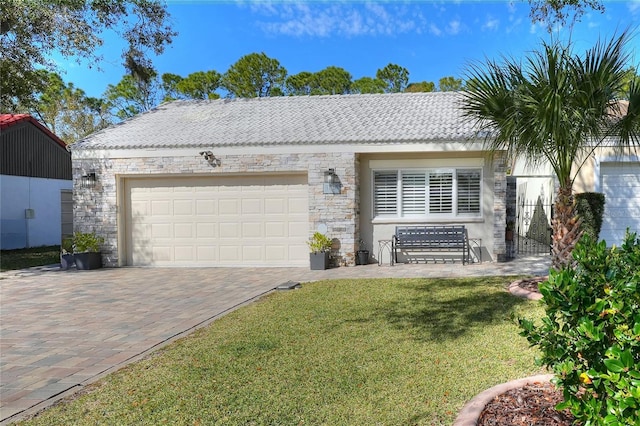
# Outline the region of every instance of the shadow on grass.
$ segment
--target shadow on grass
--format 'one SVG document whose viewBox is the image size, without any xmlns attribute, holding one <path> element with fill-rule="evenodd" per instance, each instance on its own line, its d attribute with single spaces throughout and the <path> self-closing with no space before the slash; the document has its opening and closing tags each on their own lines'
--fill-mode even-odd
<svg viewBox="0 0 640 426">
<path fill-rule="evenodd" d="M 399 300 L 391 301 L 377 311 L 376 315 L 383 318 L 394 326 L 405 329 L 410 329 L 415 338 L 420 341 L 441 341 L 447 339 L 457 339 L 471 333 L 477 333 L 478 328 L 509 321 L 511 314 L 518 305 L 529 303 L 525 300 L 514 296 L 504 290 L 505 278 L 486 278 L 484 283 L 475 279 L 454 279 L 430 280 L 424 284 L 406 284 L 407 294 L 412 296 Z"/>
</svg>

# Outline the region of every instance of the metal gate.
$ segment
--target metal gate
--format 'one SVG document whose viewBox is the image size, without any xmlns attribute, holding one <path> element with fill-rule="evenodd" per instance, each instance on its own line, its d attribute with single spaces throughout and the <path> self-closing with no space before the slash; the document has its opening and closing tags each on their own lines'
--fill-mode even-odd
<svg viewBox="0 0 640 426">
<path fill-rule="evenodd" d="M 540 197 L 535 201 L 520 200 L 517 206 L 515 230 L 515 245 L 518 255 L 550 254 L 551 250 L 552 234 L 551 221 L 553 217 L 553 205 L 551 200 L 544 200 Z"/>
</svg>

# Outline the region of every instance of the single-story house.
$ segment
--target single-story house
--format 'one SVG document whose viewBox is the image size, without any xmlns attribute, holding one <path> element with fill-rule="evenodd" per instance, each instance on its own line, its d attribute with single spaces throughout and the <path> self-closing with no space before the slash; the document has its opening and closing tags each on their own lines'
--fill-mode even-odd
<svg viewBox="0 0 640 426">
<path fill-rule="evenodd" d="M 484 262 L 504 256 L 506 165 L 501 152 L 493 157 L 483 150 L 483 138 L 461 114 L 459 92 L 326 96 L 311 96 L 171 102 L 77 141 L 72 147 L 74 183 L 74 229 L 99 233 L 106 239 L 102 258 L 107 266 L 147 265 L 166 266 L 309 266 L 307 240 L 314 231 L 321 231 L 334 240 L 334 251 L 340 265 L 354 265 L 354 253 L 364 245 L 377 258 L 380 241 L 390 240 L 398 225 L 464 224 L 474 242 L 482 248 Z"/>
<path fill-rule="evenodd" d="M 602 226 L 599 237 L 607 242 L 607 246 L 620 245 L 627 228 L 634 232 L 640 232 L 640 153 L 633 149 L 628 149 L 623 152 L 615 148 L 616 142 L 612 137 L 586 158 L 577 158 L 575 164 L 582 166 L 574 181 L 574 193 L 593 192 L 603 193 L 605 197 L 605 207 Z M 555 197 L 557 183 L 550 165 L 546 162 L 535 167 L 526 165 L 523 161 L 517 161 L 513 168 L 513 176 L 517 177 L 518 205 L 523 200 L 544 200 L 545 205 L 550 204 Z M 547 220 L 550 220 L 550 212 L 547 212 Z M 526 232 L 526 226 L 521 228 Z"/>
<path fill-rule="evenodd" d="M 0 114 L 0 246 L 3 250 L 52 245 L 59 245 L 64 235 L 69 235 L 73 232 L 72 213 L 72 178 L 71 155 L 63 141 L 33 117 L 27 114 Z"/>
</svg>

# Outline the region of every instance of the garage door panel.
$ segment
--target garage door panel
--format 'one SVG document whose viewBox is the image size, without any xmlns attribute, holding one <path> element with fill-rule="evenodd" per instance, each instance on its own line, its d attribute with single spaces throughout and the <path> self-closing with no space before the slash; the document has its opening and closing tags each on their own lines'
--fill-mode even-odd
<svg viewBox="0 0 640 426">
<path fill-rule="evenodd" d="M 618 162 L 616 163 L 601 163 L 601 177 L 602 191 L 605 196 L 605 209 L 601 231 L 600 238 L 606 240 L 608 245 L 619 245 L 623 240 L 627 227 L 636 232 L 640 229 L 640 163 L 634 162 Z"/>
<path fill-rule="evenodd" d="M 265 260 L 271 262 L 282 262 L 287 261 L 288 257 L 287 255 L 288 247 L 284 245 L 267 245 L 265 248 Z"/>
<path fill-rule="evenodd" d="M 242 247 L 238 246 L 220 245 L 219 259 L 221 263 L 235 263 L 233 264 L 241 263 L 241 253 Z"/>
<path fill-rule="evenodd" d="M 308 190 L 306 175 L 256 176 L 185 177 L 150 179 L 131 179 L 126 181 L 128 204 L 128 237 L 129 264 L 168 266 L 176 265 L 203 266 L 228 265 L 277 266 L 308 265 L 306 241 L 308 234 Z"/>
<path fill-rule="evenodd" d="M 279 221 L 281 222 L 269 222 L 265 224 L 265 237 L 269 238 L 280 237 L 286 237 L 286 223 Z"/>
<path fill-rule="evenodd" d="M 196 200 L 196 215 L 217 215 L 217 205 L 216 201 L 212 200 Z"/>
<path fill-rule="evenodd" d="M 288 199 L 288 212 L 294 214 L 308 214 L 308 199 L 305 195 L 305 197 L 294 197 Z"/>
<path fill-rule="evenodd" d="M 262 226 L 262 222 L 243 222 L 242 225 L 242 238 L 263 238 Z"/>
<path fill-rule="evenodd" d="M 177 215 L 193 215 L 193 202 L 190 198 L 189 200 L 175 200 L 173 203 L 173 212 L 174 216 Z"/>
<path fill-rule="evenodd" d="M 172 251 L 173 253 L 173 248 L 169 246 L 158 246 L 160 245 L 152 247 L 152 258 L 153 262 L 168 261 L 173 260 Z"/>
<path fill-rule="evenodd" d="M 262 203 L 263 205 L 262 199 L 254 198 L 248 198 L 246 199 L 242 199 L 241 204 L 241 215 L 249 215 L 254 214 L 258 215 L 262 214 Z"/>
<path fill-rule="evenodd" d="M 177 223 L 175 224 L 174 225 L 174 238 L 178 239 L 179 238 L 186 238 L 190 239 L 194 236 L 193 233 L 193 224 L 191 223 Z"/>
<path fill-rule="evenodd" d="M 218 235 L 217 231 L 218 225 L 217 223 L 196 223 L 196 238 L 200 239 L 207 238 L 216 238 Z"/>
<path fill-rule="evenodd" d="M 242 248 L 242 260 L 245 262 L 259 262 L 263 261 L 263 253 L 264 249 L 262 246 L 256 245 L 257 246 L 244 245 Z"/>
<path fill-rule="evenodd" d="M 151 232 L 150 236 L 155 239 L 168 238 L 172 238 L 172 231 L 171 233 L 172 228 L 171 224 L 165 223 L 155 223 L 151 225 Z"/>
<path fill-rule="evenodd" d="M 236 199 L 231 199 L 225 198 L 218 201 L 219 215 L 239 215 L 239 201 Z"/>
<path fill-rule="evenodd" d="M 222 239 L 226 238 L 230 238 L 237 239 L 241 237 L 240 228 L 240 224 L 232 222 L 225 223 L 220 223 L 219 230 L 219 237 Z"/>
</svg>

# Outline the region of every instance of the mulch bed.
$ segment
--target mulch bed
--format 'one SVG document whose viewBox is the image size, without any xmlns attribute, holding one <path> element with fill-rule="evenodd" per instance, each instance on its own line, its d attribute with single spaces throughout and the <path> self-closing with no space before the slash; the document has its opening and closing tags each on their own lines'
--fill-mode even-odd
<svg viewBox="0 0 640 426">
<path fill-rule="evenodd" d="M 478 421 L 477 426 L 571 426 L 575 419 L 568 410 L 558 411 L 554 407 L 563 401 L 562 393 L 550 383 L 534 383 L 523 387 L 511 390 L 494 398 L 491 402 L 486 405 Z"/>
<path fill-rule="evenodd" d="M 563 401 L 562 393 L 552 383 L 535 383 L 511 390 L 497 396 L 485 406 L 476 425 L 480 426 L 571 426 L 575 420 L 568 409 L 560 412 L 555 409 L 556 405 Z M 518 284 L 521 288 L 533 292 L 539 292 L 538 285 L 549 277 L 535 277 L 522 280 Z"/>
</svg>

